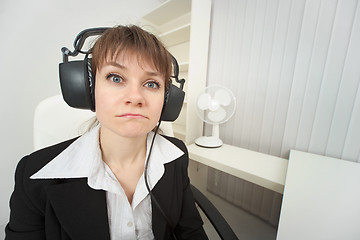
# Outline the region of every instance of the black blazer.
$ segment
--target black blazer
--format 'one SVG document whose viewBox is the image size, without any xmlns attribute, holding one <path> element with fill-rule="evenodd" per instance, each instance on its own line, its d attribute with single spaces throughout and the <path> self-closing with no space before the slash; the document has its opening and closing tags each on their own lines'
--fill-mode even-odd
<svg viewBox="0 0 360 240">
<path fill-rule="evenodd" d="M 94 240 L 106 240 L 110 239 L 105 191 L 92 189 L 87 184 L 87 178 L 59 179 L 30 179 L 30 177 L 70 145 L 75 139 L 67 141 L 38 151 L 23 158 L 18 164 L 15 175 L 15 188 L 10 200 L 10 220 L 6 227 L 6 240 L 38 240 L 42 239 L 57 240 Z M 188 154 L 185 145 L 178 139 L 166 137 L 173 143 L 181 149 L 185 154 L 179 158 L 165 165 L 165 173 L 153 189 L 152 192 L 164 211 L 175 227 L 174 231 L 179 239 L 208 239 L 202 227 L 203 223 L 195 205 L 192 193 L 190 189 L 187 172 L 188 162 Z M 152 207 L 152 226 L 155 239 L 171 239 L 171 234 L 168 225 L 160 211 L 153 202 Z"/>
</svg>

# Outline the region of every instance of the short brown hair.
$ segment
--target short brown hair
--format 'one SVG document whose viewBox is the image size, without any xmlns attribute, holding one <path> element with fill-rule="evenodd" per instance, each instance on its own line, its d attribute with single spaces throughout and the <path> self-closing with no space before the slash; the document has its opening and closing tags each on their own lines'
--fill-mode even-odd
<svg viewBox="0 0 360 240">
<path fill-rule="evenodd" d="M 116 59 L 121 52 L 128 51 L 134 51 L 138 56 L 139 61 L 145 60 L 154 65 L 154 66 L 159 73 L 164 76 L 166 87 L 170 83 L 170 79 L 172 68 L 172 61 L 171 56 L 162 43 L 152 34 L 135 25 L 128 26 L 117 26 L 107 29 L 95 43 L 92 49 L 92 65 L 94 76 L 97 70 L 101 68 L 103 64 L 107 61 Z"/>
</svg>

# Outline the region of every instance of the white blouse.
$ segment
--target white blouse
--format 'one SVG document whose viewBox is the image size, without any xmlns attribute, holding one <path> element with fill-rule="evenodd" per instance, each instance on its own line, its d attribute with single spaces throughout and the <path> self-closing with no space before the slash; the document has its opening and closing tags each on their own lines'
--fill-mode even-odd
<svg viewBox="0 0 360 240">
<path fill-rule="evenodd" d="M 141 176 L 134 193 L 131 205 L 121 185 L 109 167 L 102 161 L 101 152 L 99 145 L 99 133 L 100 125 L 93 129 L 79 138 L 70 145 L 61 153 L 31 177 L 31 179 L 79 178 L 88 177 L 88 185 L 92 188 L 106 191 L 108 214 L 110 234 L 112 240 L 119 239 L 154 239 L 152 228 L 152 219 L 151 202 L 150 197 L 145 185 L 144 175 Z M 178 158 L 184 154 L 181 150 L 165 138 L 159 135 L 155 139 L 151 155 L 148 171 L 148 178 L 150 189 L 152 189 L 164 174 L 164 164 L 168 163 Z M 147 156 L 154 133 L 150 132 L 147 137 Z"/>
</svg>

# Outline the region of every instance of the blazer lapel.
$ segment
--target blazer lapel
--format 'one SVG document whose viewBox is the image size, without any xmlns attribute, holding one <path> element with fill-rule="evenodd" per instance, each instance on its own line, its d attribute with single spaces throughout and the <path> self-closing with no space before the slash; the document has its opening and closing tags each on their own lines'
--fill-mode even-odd
<svg viewBox="0 0 360 240">
<path fill-rule="evenodd" d="M 49 201 L 62 227 L 72 239 L 103 239 L 105 240 L 110 239 L 108 219 L 107 213 L 106 196 L 105 192 L 101 190 L 94 190 L 87 185 L 87 181 L 86 177 L 81 179 L 72 179 L 63 183 L 50 186 L 47 191 Z"/>
</svg>

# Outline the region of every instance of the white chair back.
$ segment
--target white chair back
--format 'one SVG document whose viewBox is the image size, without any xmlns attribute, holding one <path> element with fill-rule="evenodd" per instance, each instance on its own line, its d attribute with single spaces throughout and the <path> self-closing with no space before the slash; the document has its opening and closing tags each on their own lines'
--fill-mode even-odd
<svg viewBox="0 0 360 240">
<path fill-rule="evenodd" d="M 89 110 L 74 109 L 66 104 L 61 95 L 56 95 L 43 100 L 38 105 L 35 110 L 34 119 L 34 150 L 36 150 L 55 144 L 80 135 L 86 132 L 95 117 L 95 114 Z M 174 136 L 171 122 L 162 122 L 160 128 L 163 134 L 170 136 Z"/>
</svg>

